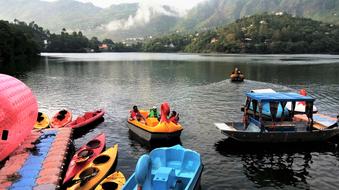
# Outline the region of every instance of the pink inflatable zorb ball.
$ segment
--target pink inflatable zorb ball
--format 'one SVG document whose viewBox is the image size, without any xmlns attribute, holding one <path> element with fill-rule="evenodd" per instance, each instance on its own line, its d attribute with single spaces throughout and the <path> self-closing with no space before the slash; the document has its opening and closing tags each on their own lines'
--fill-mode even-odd
<svg viewBox="0 0 339 190">
<path fill-rule="evenodd" d="M 23 83 L 17 79 L 8 75 L 0 74 L 0 162 L 4 159 L 16 149 L 30 133 L 34 126 L 37 116 L 38 110 L 37 101 L 31 90 Z"/>
</svg>

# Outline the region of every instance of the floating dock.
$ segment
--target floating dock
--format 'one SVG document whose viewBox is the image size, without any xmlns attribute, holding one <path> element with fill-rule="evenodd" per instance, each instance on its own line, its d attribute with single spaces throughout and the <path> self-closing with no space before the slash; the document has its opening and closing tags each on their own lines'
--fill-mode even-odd
<svg viewBox="0 0 339 190">
<path fill-rule="evenodd" d="M 72 151 L 69 151 L 72 143 L 72 128 L 61 128 L 59 129 L 48 129 L 40 131 L 33 130 L 30 136 L 28 136 L 19 148 L 14 151 L 5 162 L 2 168 L 0 168 L 0 190 L 50 190 L 59 189 L 61 184 L 64 171 L 64 165 L 70 155 L 67 155 Z"/>
</svg>

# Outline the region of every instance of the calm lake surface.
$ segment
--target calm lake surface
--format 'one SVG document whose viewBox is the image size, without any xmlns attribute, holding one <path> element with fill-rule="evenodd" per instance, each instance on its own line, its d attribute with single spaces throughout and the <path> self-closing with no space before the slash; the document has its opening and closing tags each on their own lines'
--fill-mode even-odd
<svg viewBox="0 0 339 190">
<path fill-rule="evenodd" d="M 184 128 L 181 138 L 181 145 L 200 152 L 205 167 L 201 181 L 202 189 L 253 189 L 257 188 L 270 189 L 339 189 L 339 150 L 335 141 L 321 144 L 280 146 L 274 145 L 238 145 L 226 139 L 214 126 L 213 122 L 236 121 L 241 119 L 240 107 L 245 99 L 244 93 L 257 88 L 271 88 L 278 91 L 296 91 L 304 87 L 312 97 L 317 98 L 316 105 L 321 112 L 335 117 L 339 111 L 339 56 L 323 55 L 231 55 L 217 54 L 213 55 L 185 54 L 121 53 L 100 53 L 96 54 L 42 54 L 42 59 L 27 67 L 1 68 L 1 72 L 16 76 L 32 88 L 39 102 L 39 109 L 51 116 L 60 109 L 66 108 L 72 110 L 75 116 L 96 108 L 103 108 L 107 111 L 104 122 L 73 142 L 77 148 L 101 132 L 105 132 L 107 139 L 107 147 L 119 143 L 119 160 L 117 168 L 128 177 L 133 173 L 138 157 L 152 150 L 151 146 L 143 145 L 129 133 L 127 126 L 128 111 L 135 105 L 147 109 L 155 105 L 159 106 L 164 101 L 170 102 L 171 108 L 181 114 L 180 121 Z M 236 65 L 245 74 L 247 79 L 244 83 L 231 83 L 228 79 L 229 74 Z"/>
</svg>

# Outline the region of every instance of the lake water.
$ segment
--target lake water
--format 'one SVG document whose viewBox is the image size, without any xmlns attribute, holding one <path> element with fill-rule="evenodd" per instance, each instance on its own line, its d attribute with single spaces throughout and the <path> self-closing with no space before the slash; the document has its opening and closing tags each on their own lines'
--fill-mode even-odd
<svg viewBox="0 0 339 190">
<path fill-rule="evenodd" d="M 173 109 L 180 113 L 180 121 L 184 128 L 181 138 L 181 145 L 200 152 L 205 167 L 201 181 L 202 189 L 250 189 L 259 188 L 270 189 L 274 188 L 291 189 L 339 189 L 339 152 L 336 142 L 306 145 L 281 146 L 271 145 L 238 145 L 226 139 L 214 126 L 213 122 L 236 121 L 241 120 L 240 108 L 245 98 L 244 93 L 257 88 L 271 88 L 278 91 L 296 91 L 304 87 L 312 97 L 317 98 L 316 105 L 321 112 L 335 117 L 339 111 L 339 56 L 329 55 L 238 55 L 208 54 L 204 55 L 194 54 L 123 53 L 100 53 L 98 54 L 42 54 L 42 59 L 29 66 L 17 66 L 2 68 L 0 71 L 16 76 L 30 86 L 36 95 L 39 103 L 39 109 L 51 116 L 60 109 L 66 108 L 72 110 L 75 116 L 96 108 L 104 108 L 107 112 L 104 122 L 86 134 L 74 141 L 77 148 L 99 133 L 104 132 L 107 137 L 107 146 L 119 143 L 119 160 L 117 168 L 129 177 L 134 170 L 137 160 L 141 155 L 150 151 L 152 147 L 143 145 L 129 133 L 127 126 L 128 111 L 135 105 L 147 109 L 155 105 L 159 106 L 163 101 L 168 101 Z M 231 83 L 228 79 L 229 74 L 236 65 L 246 76 L 245 83 Z"/>
</svg>

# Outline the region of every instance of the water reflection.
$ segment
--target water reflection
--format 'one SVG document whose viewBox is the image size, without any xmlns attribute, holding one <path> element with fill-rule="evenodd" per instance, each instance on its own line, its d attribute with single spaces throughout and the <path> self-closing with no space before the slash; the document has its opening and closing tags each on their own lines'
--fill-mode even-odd
<svg viewBox="0 0 339 190">
<path fill-rule="evenodd" d="M 160 141 L 156 141 L 150 142 L 143 139 L 138 136 L 133 132 L 130 129 L 129 131 L 129 135 L 130 145 L 133 147 L 139 146 L 139 145 L 149 151 L 149 152 L 156 148 L 164 147 L 168 147 L 176 145 L 182 145 L 181 139 L 180 138 L 176 139 L 166 140 Z"/>
<path fill-rule="evenodd" d="M 309 181 L 311 177 L 310 170 L 312 170 L 312 163 L 314 162 L 313 153 L 335 153 L 338 157 L 338 149 L 337 144 L 333 142 L 315 143 L 300 143 L 278 144 L 245 143 L 240 143 L 230 139 L 224 139 L 215 143 L 215 149 L 222 155 L 228 157 L 231 155 L 237 155 L 241 156 L 241 162 L 243 166 L 243 172 L 246 177 L 255 184 L 255 186 L 259 188 L 266 187 L 278 187 L 283 188 L 294 187 L 310 189 Z"/>
<path fill-rule="evenodd" d="M 272 88 L 278 91 L 290 91 L 294 89 L 306 88 L 309 93 L 317 98 L 316 105 L 322 113 L 336 114 L 339 109 L 339 83 L 336 76 L 339 72 L 338 61 L 339 56 L 315 55 L 291 56 L 293 55 L 272 55 L 268 56 L 254 55 L 229 55 L 205 56 L 186 54 L 61 54 L 57 57 L 46 57 L 35 63 L 32 67 L 17 74 L 35 93 L 39 102 L 39 109 L 51 116 L 61 109 L 65 108 L 73 111 L 74 116 L 80 115 L 87 111 L 102 108 L 106 109 L 105 121 L 73 141 L 78 148 L 100 133 L 106 133 L 106 147 L 119 143 L 119 154 L 118 169 L 122 171 L 127 178 L 134 172 L 135 166 L 140 156 L 151 151 L 155 147 L 147 145 L 130 136 L 127 121 L 128 113 L 134 104 L 146 109 L 155 105 L 159 106 L 164 101 L 170 102 L 171 108 L 179 112 L 184 130 L 181 135 L 181 142 L 185 147 L 198 151 L 201 155 L 205 166 L 202 179 L 202 189 L 252 189 L 256 187 L 281 188 L 290 188 L 294 185 L 298 187 L 313 188 L 330 188 L 337 187 L 337 178 L 332 176 L 339 176 L 339 171 L 335 166 L 339 166 L 339 158 L 338 151 L 330 145 L 308 146 L 294 150 L 294 146 L 282 147 L 252 147 L 236 145 L 220 139 L 226 138 L 213 126 L 213 122 L 238 121 L 241 117 L 240 107 L 243 103 L 245 98 L 244 93 L 257 88 Z M 228 79 L 229 74 L 236 65 L 247 75 L 244 83 L 231 83 Z M 286 176 L 287 180 L 274 176 L 276 171 Z M 268 171 L 271 175 L 267 177 L 264 171 Z"/>
<path fill-rule="evenodd" d="M 36 68 L 39 64 L 41 60 L 41 58 L 39 57 L 34 57 L 36 58 L 24 59 L 20 59 L 14 60 L 10 62 L 1 62 L 1 59 L 0 62 L 0 73 L 4 73 L 15 77 L 20 78 L 26 79 L 27 77 L 27 72 L 32 71 L 30 70 L 35 70 Z"/>
</svg>

